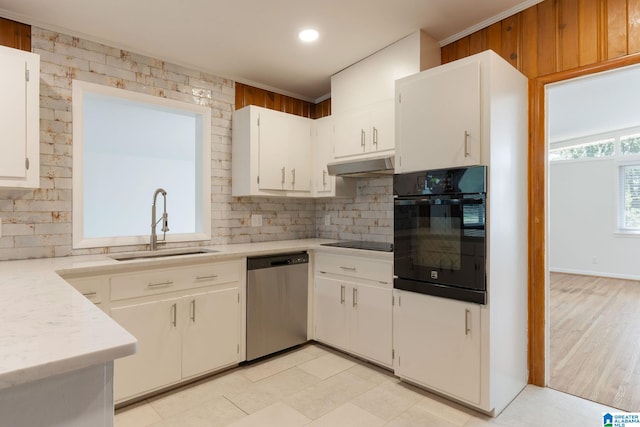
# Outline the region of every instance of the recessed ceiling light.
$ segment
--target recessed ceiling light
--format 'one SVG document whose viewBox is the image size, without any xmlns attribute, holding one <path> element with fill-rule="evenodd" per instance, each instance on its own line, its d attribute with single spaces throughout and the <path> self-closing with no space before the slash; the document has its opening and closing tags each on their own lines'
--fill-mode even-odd
<svg viewBox="0 0 640 427">
<path fill-rule="evenodd" d="M 317 31 L 313 29 L 305 29 L 299 33 L 299 39 L 304 42 L 312 42 L 318 39 L 319 35 L 318 31 Z"/>
</svg>

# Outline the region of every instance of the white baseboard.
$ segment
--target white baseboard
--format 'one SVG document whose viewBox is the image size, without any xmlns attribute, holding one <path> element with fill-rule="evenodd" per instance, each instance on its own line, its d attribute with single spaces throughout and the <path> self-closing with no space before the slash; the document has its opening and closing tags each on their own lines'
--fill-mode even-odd
<svg viewBox="0 0 640 427">
<path fill-rule="evenodd" d="M 580 275 L 592 276 L 612 278 L 618 279 L 633 280 L 640 280 L 640 275 L 619 274 L 599 271 L 576 270 L 572 269 L 550 268 L 548 272 L 562 273 Z"/>
</svg>

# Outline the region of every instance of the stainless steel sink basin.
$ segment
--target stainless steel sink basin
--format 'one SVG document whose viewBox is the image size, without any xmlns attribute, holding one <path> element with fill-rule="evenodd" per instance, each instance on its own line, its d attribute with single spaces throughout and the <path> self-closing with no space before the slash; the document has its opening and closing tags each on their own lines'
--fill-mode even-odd
<svg viewBox="0 0 640 427">
<path fill-rule="evenodd" d="M 142 259 L 162 258 L 180 256 L 211 253 L 219 252 L 215 250 L 196 248 L 184 248 L 182 249 L 171 249 L 152 251 L 139 252 L 116 254 L 108 255 L 113 259 L 117 261 L 126 261 Z"/>
</svg>

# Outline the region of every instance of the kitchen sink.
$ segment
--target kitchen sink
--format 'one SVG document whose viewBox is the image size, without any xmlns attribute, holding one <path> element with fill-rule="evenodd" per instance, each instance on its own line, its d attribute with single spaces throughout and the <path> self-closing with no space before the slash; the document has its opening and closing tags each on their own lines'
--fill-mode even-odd
<svg viewBox="0 0 640 427">
<path fill-rule="evenodd" d="M 181 249 L 171 249 L 152 251 L 126 253 L 109 255 L 109 257 L 117 261 L 126 261 L 142 259 L 147 259 L 171 257 L 190 255 L 211 253 L 220 252 L 215 250 L 196 248 L 183 248 Z"/>
</svg>

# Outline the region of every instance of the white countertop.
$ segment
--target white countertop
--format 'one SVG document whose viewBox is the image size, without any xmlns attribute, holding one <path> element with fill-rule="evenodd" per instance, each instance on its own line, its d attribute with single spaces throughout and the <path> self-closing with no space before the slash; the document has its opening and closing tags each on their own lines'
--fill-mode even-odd
<svg viewBox="0 0 640 427">
<path fill-rule="evenodd" d="M 0 331 L 0 389 L 68 372 L 133 354 L 137 343 L 136 339 L 65 281 L 57 274 L 118 272 L 158 265 L 165 267 L 195 260 L 264 255 L 279 252 L 314 250 L 323 250 L 391 260 L 393 253 L 326 247 L 319 244 L 333 241 L 322 239 L 293 240 L 204 247 L 219 252 L 164 258 L 139 259 L 128 261 L 117 261 L 106 255 L 89 255 L 0 262 Z"/>
</svg>

